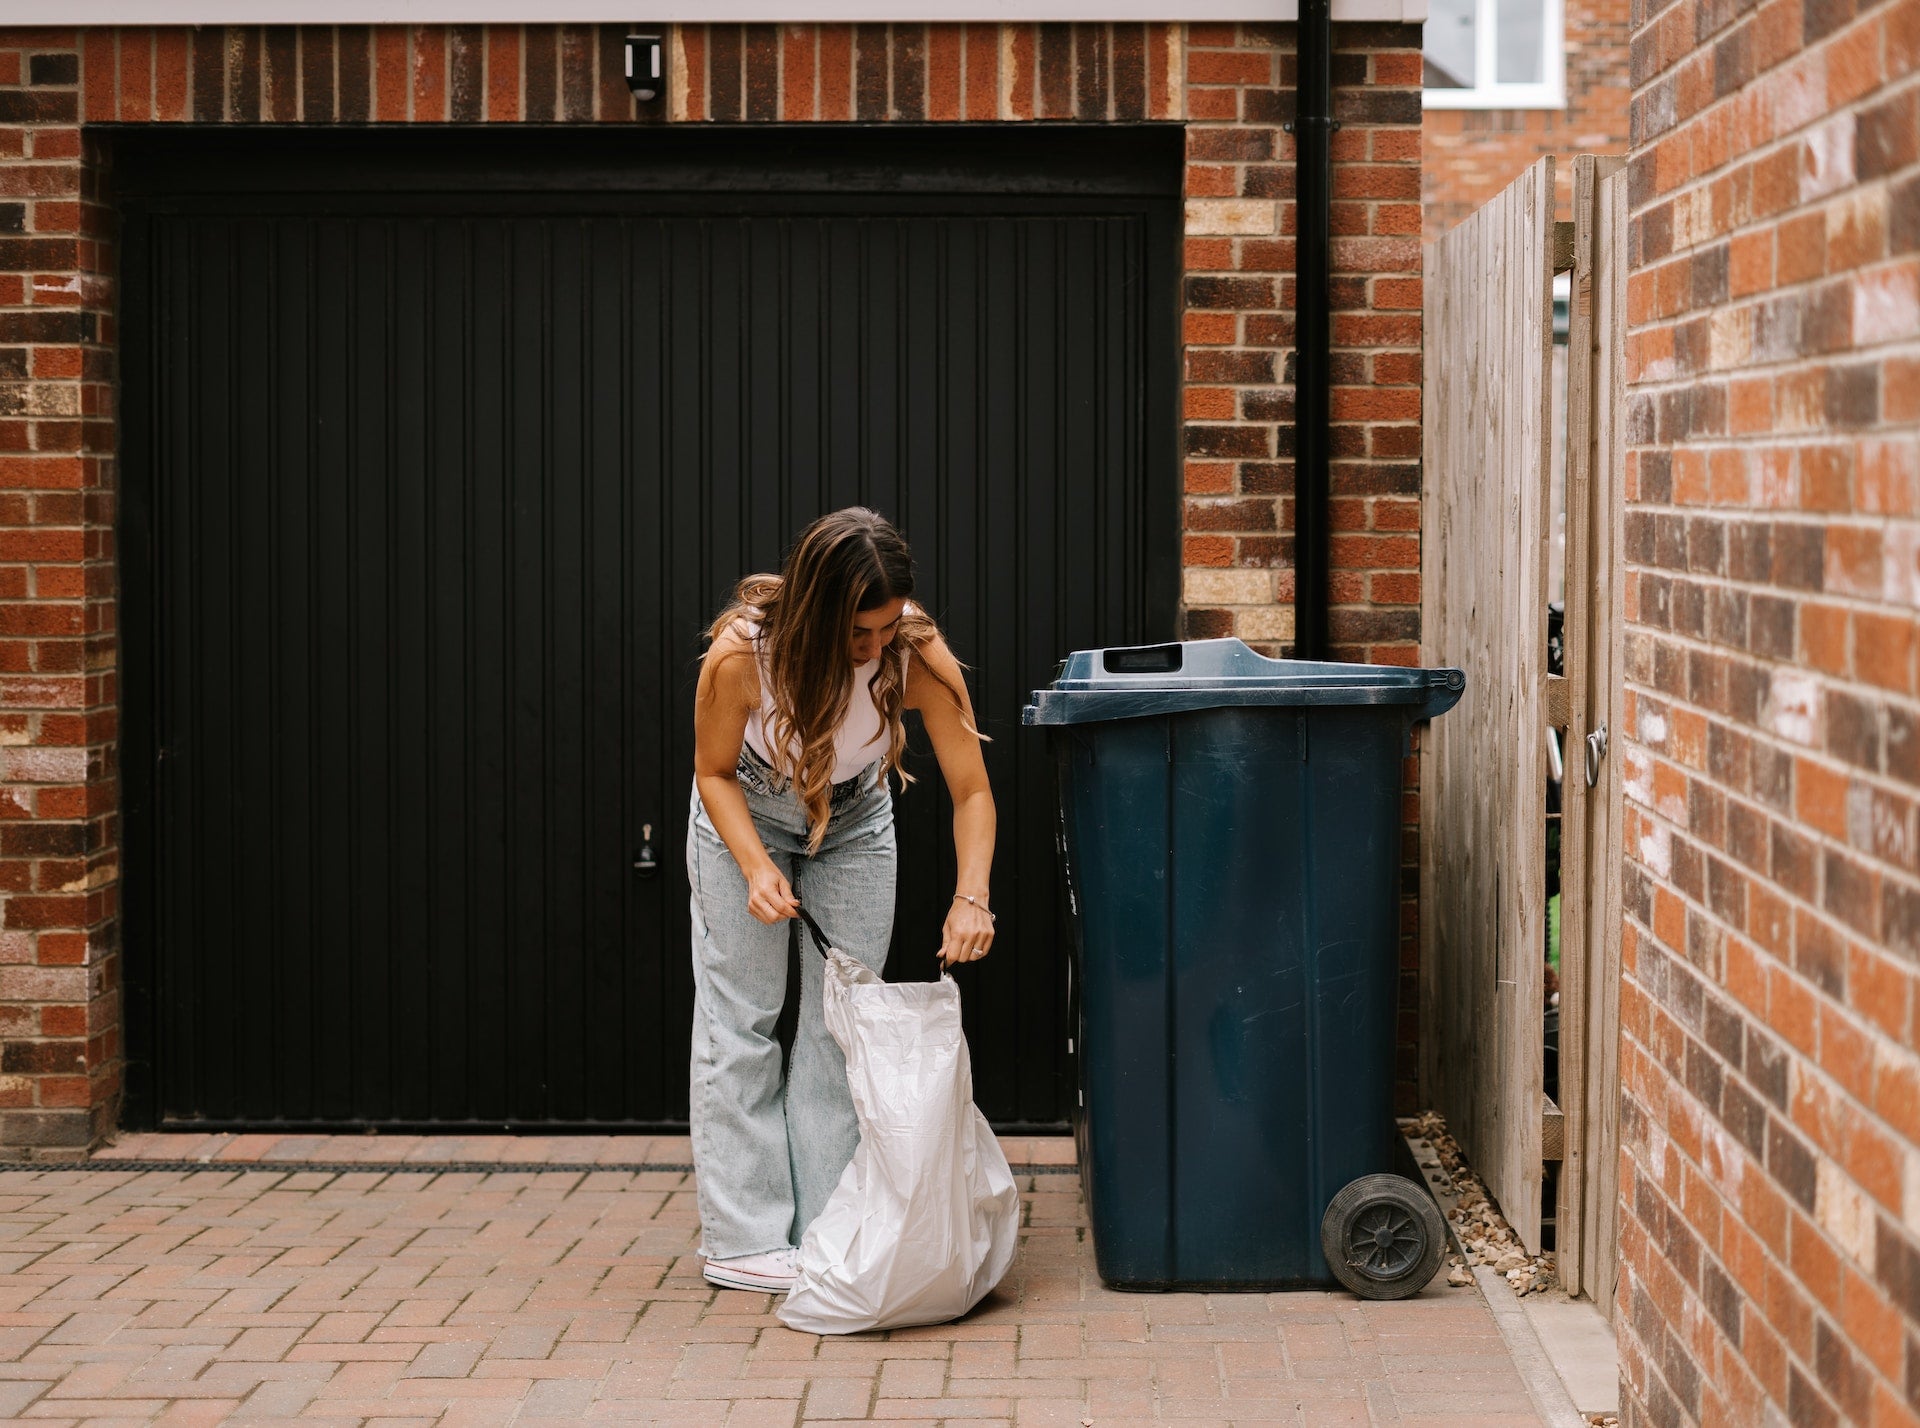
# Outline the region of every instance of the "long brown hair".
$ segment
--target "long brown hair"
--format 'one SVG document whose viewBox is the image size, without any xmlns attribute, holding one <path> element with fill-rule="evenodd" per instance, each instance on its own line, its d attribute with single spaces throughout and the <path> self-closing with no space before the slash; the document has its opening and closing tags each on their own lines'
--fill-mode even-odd
<svg viewBox="0 0 1920 1428">
<path fill-rule="evenodd" d="M 778 575 L 750 574 L 737 584 L 732 601 L 710 626 L 709 637 L 716 638 L 742 618 L 758 621 L 758 674 L 764 686 L 770 680 L 772 699 L 765 732 L 776 770 L 793 780 L 809 819 L 810 846 L 817 849 L 827 830 L 835 759 L 834 735 L 846 716 L 852 692 L 848 648 L 856 615 L 914 595 L 915 569 L 909 546 L 892 524 L 871 509 L 851 507 L 818 517 L 801 532 Z M 882 648 L 869 687 L 890 734 L 881 777 L 894 773 L 903 784 L 913 781 L 901 765 L 906 743 L 903 715 L 906 652 L 921 648 L 939 634 L 936 622 L 909 603 L 894 638 Z M 936 677 L 964 708 L 964 698 L 936 671 Z M 789 767 L 795 745 L 799 750 L 798 769 Z"/>
</svg>

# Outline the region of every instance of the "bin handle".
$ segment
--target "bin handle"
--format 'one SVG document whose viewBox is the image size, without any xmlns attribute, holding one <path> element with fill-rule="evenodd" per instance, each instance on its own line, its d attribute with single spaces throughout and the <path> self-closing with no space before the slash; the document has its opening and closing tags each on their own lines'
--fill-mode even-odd
<svg viewBox="0 0 1920 1428">
<path fill-rule="evenodd" d="M 1463 698 L 1466 682 L 1465 672 L 1458 668 L 1441 668 L 1428 671 L 1428 695 L 1411 716 L 1414 722 L 1428 722 L 1452 709 Z"/>
</svg>

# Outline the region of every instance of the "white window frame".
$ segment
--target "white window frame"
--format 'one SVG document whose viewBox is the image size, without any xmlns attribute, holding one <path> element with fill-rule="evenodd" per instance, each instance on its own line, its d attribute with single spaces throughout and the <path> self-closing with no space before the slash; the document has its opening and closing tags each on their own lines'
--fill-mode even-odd
<svg viewBox="0 0 1920 1428">
<path fill-rule="evenodd" d="M 1563 0 L 1543 0 L 1542 71 L 1546 81 L 1532 84 L 1499 83 L 1488 78 L 1497 72 L 1497 0 L 1477 0 L 1475 18 L 1475 74 L 1481 81 L 1471 88 L 1423 88 L 1423 106 L 1430 110 L 1564 109 L 1566 105 L 1565 84 L 1565 17 Z"/>
</svg>

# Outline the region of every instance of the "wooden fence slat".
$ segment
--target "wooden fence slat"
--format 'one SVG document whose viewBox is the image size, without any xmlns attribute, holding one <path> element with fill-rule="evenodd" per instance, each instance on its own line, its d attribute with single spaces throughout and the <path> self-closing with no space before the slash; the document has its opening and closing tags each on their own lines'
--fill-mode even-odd
<svg viewBox="0 0 1920 1428">
<path fill-rule="evenodd" d="M 1582 870 L 1593 853 L 1587 840 L 1583 744 L 1591 727 L 1587 711 L 1590 665 L 1587 639 L 1593 612 L 1586 572 L 1592 559 L 1591 507 L 1594 427 L 1593 390 L 1596 343 L 1592 292 L 1596 206 L 1596 161 L 1589 155 L 1574 159 L 1574 238 L 1567 360 L 1567 445 L 1565 646 L 1567 673 L 1566 771 L 1562 794 L 1559 1103 L 1564 1117 L 1565 1153 L 1561 1168 L 1556 1213 L 1556 1259 L 1560 1285 L 1571 1295 L 1579 1294 L 1586 1263 L 1582 1225 L 1587 1203 L 1584 1129 L 1587 1110 L 1588 902 Z"/>
<path fill-rule="evenodd" d="M 1559 1082 L 1566 1148 L 1559 1185 L 1556 1246 L 1560 1283 L 1571 1295 L 1585 1292 L 1606 1305 L 1612 1282 L 1601 1273 L 1612 1261 L 1599 1247 L 1611 1241 L 1612 1158 L 1618 1146 L 1606 1136 L 1607 1102 L 1617 1096 L 1603 1046 L 1613 1022 L 1599 1020 L 1609 1003 L 1604 982 L 1618 977 L 1618 960 L 1605 955 L 1610 942 L 1617 947 L 1618 901 L 1607 897 L 1608 876 L 1617 879 L 1618 851 L 1606 804 L 1606 780 L 1589 792 L 1585 780 L 1586 738 L 1598 728 L 1614 729 L 1614 629 L 1620 618 L 1613 529 L 1618 480 L 1606 462 L 1617 453 L 1619 335 L 1609 324 L 1615 313 L 1607 286 L 1624 263 L 1603 217 L 1601 185 L 1624 165 L 1621 158 L 1582 156 L 1575 159 L 1573 271 L 1568 353 L 1567 581 L 1566 586 L 1567 731 L 1561 856 L 1562 928 Z"/>
<path fill-rule="evenodd" d="M 1588 1210 L 1582 1220 L 1583 1289 L 1612 1319 L 1618 1270 L 1619 1079 L 1623 804 L 1622 761 L 1617 750 L 1600 761 L 1601 776 L 1589 801 L 1588 845 L 1597 851 L 1586 867 L 1591 955 L 1587 1025 L 1589 1089 L 1584 1152 L 1589 1171 Z M 1595 608 L 1610 611 L 1605 627 L 1593 631 L 1590 700 L 1618 746 L 1624 664 L 1624 443 L 1628 178 L 1623 165 L 1616 161 L 1600 184 L 1600 216 L 1596 227 L 1594 296 L 1601 355 L 1596 372 L 1597 435 L 1592 501 L 1593 505 Z"/>
<path fill-rule="evenodd" d="M 1545 750 L 1545 642 L 1551 374 L 1551 284 L 1555 250 L 1551 158 L 1528 169 L 1506 191 L 1428 249 L 1423 447 L 1428 488 L 1423 507 L 1423 624 L 1426 662 L 1464 667 L 1468 685 L 1460 706 L 1430 729 L 1423 746 L 1422 1015 L 1424 1085 L 1525 1244 L 1538 1250 L 1541 1230 Z"/>
</svg>

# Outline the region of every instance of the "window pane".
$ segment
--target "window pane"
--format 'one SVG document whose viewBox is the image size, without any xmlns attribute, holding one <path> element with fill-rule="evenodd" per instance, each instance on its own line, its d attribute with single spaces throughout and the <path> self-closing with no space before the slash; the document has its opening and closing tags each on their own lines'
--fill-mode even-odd
<svg viewBox="0 0 1920 1428">
<path fill-rule="evenodd" d="M 1545 0 L 1496 0 L 1497 82 L 1535 84 L 1543 81 L 1543 42 Z"/>
<path fill-rule="evenodd" d="M 1472 88 L 1475 83 L 1475 16 L 1477 0 L 1431 0 L 1424 38 L 1424 84 L 1431 88 Z"/>
</svg>

